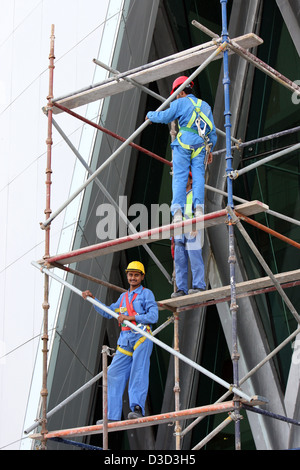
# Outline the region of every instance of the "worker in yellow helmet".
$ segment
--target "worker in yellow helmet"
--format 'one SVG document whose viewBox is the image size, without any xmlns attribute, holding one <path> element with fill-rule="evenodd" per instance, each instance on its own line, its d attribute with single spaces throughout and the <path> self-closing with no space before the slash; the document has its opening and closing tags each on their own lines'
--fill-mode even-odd
<svg viewBox="0 0 300 470">
<path fill-rule="evenodd" d="M 143 264 L 137 260 L 128 264 L 126 271 L 129 289 L 119 297 L 117 301 L 108 307 L 118 313 L 118 320 L 121 330 L 118 340 L 117 351 L 108 370 L 107 380 L 108 384 L 108 421 L 119 421 L 122 416 L 122 399 L 126 384 L 129 379 L 128 394 L 131 411 L 128 416 L 128 420 L 145 416 L 145 405 L 149 384 L 150 359 L 153 347 L 153 342 L 123 323 L 126 319 L 151 334 L 151 326 L 158 321 L 158 309 L 153 292 L 141 285 L 145 275 L 145 270 Z M 109 319 L 114 318 L 99 307 L 94 306 L 97 312 Z M 83 298 L 91 297 L 95 298 L 89 290 L 82 293 Z M 100 424 L 102 420 L 96 422 Z"/>
</svg>

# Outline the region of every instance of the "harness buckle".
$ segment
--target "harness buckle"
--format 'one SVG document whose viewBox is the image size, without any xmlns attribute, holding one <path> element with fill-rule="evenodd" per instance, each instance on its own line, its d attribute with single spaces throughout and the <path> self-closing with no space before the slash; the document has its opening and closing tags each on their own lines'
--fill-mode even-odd
<svg viewBox="0 0 300 470">
<path fill-rule="evenodd" d="M 204 140 L 205 140 L 206 136 L 206 130 L 207 124 L 201 117 L 197 117 L 199 118 L 196 118 L 195 123 L 197 127 L 199 136 Z M 201 120 L 204 124 L 204 128 L 202 130 L 201 127 Z"/>
</svg>

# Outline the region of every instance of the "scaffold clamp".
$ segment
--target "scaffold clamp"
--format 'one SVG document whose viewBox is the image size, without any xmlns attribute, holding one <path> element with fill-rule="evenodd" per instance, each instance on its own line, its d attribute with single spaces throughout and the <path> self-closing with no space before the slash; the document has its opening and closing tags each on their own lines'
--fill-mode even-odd
<svg viewBox="0 0 300 470">
<path fill-rule="evenodd" d="M 225 176 L 227 176 L 232 180 L 233 180 L 237 179 L 239 175 L 238 176 L 238 171 L 236 170 L 234 170 L 232 171 Z"/>
</svg>

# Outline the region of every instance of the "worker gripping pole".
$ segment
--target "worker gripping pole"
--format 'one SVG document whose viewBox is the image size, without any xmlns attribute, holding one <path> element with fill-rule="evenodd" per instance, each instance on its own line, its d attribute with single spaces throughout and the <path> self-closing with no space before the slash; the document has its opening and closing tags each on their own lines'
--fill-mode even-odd
<svg viewBox="0 0 300 470">
<path fill-rule="evenodd" d="M 233 381 L 236 387 L 239 387 L 238 366 L 239 357 L 237 343 L 237 313 L 238 307 L 236 303 L 235 268 L 236 258 L 234 244 L 234 229 L 231 218 L 229 217 L 228 229 L 229 231 L 229 258 L 230 274 L 231 300 L 230 309 L 232 317 L 232 353 L 233 375 Z M 223 80 L 225 109 L 224 113 L 225 119 L 226 143 L 226 166 L 227 180 L 228 202 L 228 206 L 233 208 L 233 182 L 230 176 L 233 170 L 233 158 L 231 148 L 231 123 L 230 100 L 230 94 L 229 90 L 230 82 L 228 56 L 228 50 L 226 49 L 223 54 L 224 76 Z M 236 450 L 241 450 L 240 429 L 240 400 L 235 396 L 235 410 L 233 418 L 235 422 L 235 446 Z M 227 0 L 220 0 L 222 12 L 222 42 L 228 44 L 229 38 L 227 27 Z"/>
<path fill-rule="evenodd" d="M 51 223 L 53 219 L 57 217 L 62 211 L 66 207 L 109 165 L 146 127 L 150 124 L 149 120 L 143 121 L 143 123 L 122 145 L 93 173 L 69 198 L 59 209 L 52 213 L 52 214 L 45 222 L 40 224 L 41 228 L 44 229 Z M 188 84 L 195 79 L 196 76 L 200 74 L 203 69 L 219 54 L 224 50 L 225 45 L 221 44 L 191 75 L 168 99 L 156 110 L 157 112 L 165 109 Z"/>
<path fill-rule="evenodd" d="M 103 375 L 103 369 L 102 371 L 86 383 L 57 405 L 51 410 L 47 414 L 47 419 L 48 419 L 57 412 L 61 410 L 64 406 L 71 402 L 73 399 L 86 390 L 99 380 Z M 174 321 L 174 317 L 169 317 L 167 320 L 153 331 L 152 334 L 154 336 L 158 334 L 167 326 Z M 25 434 L 28 434 L 39 426 L 42 421 L 38 420 L 36 422 L 26 429 L 24 431 Z"/>
<path fill-rule="evenodd" d="M 129 321 L 125 320 L 125 325 L 130 327 L 131 329 L 144 336 L 154 343 L 161 347 L 171 354 L 177 357 L 184 362 L 218 383 L 232 392 L 249 402 L 253 401 L 247 394 L 233 386 L 224 380 L 218 377 L 214 374 L 175 350 L 162 342 L 152 335 L 141 329 Z M 30 263 L 43 273 L 48 275 L 81 297 L 82 293 L 80 290 L 55 274 L 48 269 L 40 266 L 37 262 L 33 261 Z M 118 314 L 111 310 L 105 305 L 93 298 L 87 297 L 87 301 L 98 307 L 116 319 L 118 319 Z"/>
</svg>

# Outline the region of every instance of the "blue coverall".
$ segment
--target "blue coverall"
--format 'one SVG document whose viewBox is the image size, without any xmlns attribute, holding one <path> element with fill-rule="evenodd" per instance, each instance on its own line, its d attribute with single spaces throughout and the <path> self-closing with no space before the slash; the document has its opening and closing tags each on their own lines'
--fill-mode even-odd
<svg viewBox="0 0 300 470">
<path fill-rule="evenodd" d="M 129 378 L 128 394 L 129 396 L 129 404 L 132 412 L 137 405 L 141 407 L 143 415 L 145 414 L 145 402 L 147 397 L 149 382 L 150 357 L 153 349 L 153 344 L 151 340 L 129 328 L 123 326 L 118 339 L 118 345 L 116 353 L 108 370 L 107 378 L 108 386 L 108 411 L 107 415 L 109 420 L 120 420 L 122 415 L 122 400 L 125 387 Z M 142 286 L 140 286 L 131 292 L 128 290 L 128 299 L 136 313 L 136 322 L 138 327 L 150 332 L 151 325 L 155 324 L 158 320 L 158 308 L 152 291 Z M 127 314 L 124 310 L 126 307 L 126 292 L 119 297 L 118 301 L 110 305 L 110 310 L 117 311 L 122 303 L 122 313 Z M 104 317 L 111 319 L 113 317 L 99 307 L 95 306 L 93 308 Z"/>
<path fill-rule="evenodd" d="M 188 292 L 188 260 L 190 260 L 191 271 L 192 275 L 192 289 L 206 289 L 204 264 L 202 254 L 202 241 L 200 232 L 198 231 L 192 236 L 188 233 L 175 236 L 174 240 L 175 246 L 174 255 L 175 271 L 177 290 L 182 290 L 186 295 Z M 185 218 L 189 218 L 193 217 L 191 209 L 188 203 L 188 196 L 191 196 L 192 190 L 191 190 L 186 193 L 187 202 L 186 207 Z"/>
<path fill-rule="evenodd" d="M 184 206 L 186 198 L 186 186 L 190 169 L 191 169 L 193 181 L 193 207 L 195 208 L 200 205 L 204 211 L 205 177 L 205 166 L 204 162 L 206 153 L 204 140 L 196 133 L 186 131 L 182 131 L 181 142 L 190 146 L 190 150 L 183 148 L 178 140 L 178 136 L 171 145 L 173 152 L 173 173 L 172 188 L 173 196 L 171 210 L 173 215 L 179 208 L 184 214 Z M 194 106 L 190 99 L 191 97 L 195 103 L 197 99 L 194 95 L 190 94 L 188 96 L 176 99 L 172 101 L 169 108 L 163 111 L 157 112 L 147 112 L 147 118 L 154 123 L 161 123 L 166 124 L 177 119 L 180 127 L 186 127 L 190 120 L 194 110 Z M 212 144 L 211 151 L 217 142 L 217 137 L 211 107 L 204 101 L 202 101 L 201 110 L 209 119 L 212 123 L 213 127 L 209 134 L 209 139 Z M 197 156 L 193 157 L 193 150 L 195 151 L 203 146 L 203 149 Z M 194 122 L 191 127 L 194 131 L 197 131 L 197 127 Z M 200 128 L 204 128 L 204 123 L 202 123 Z"/>
</svg>

